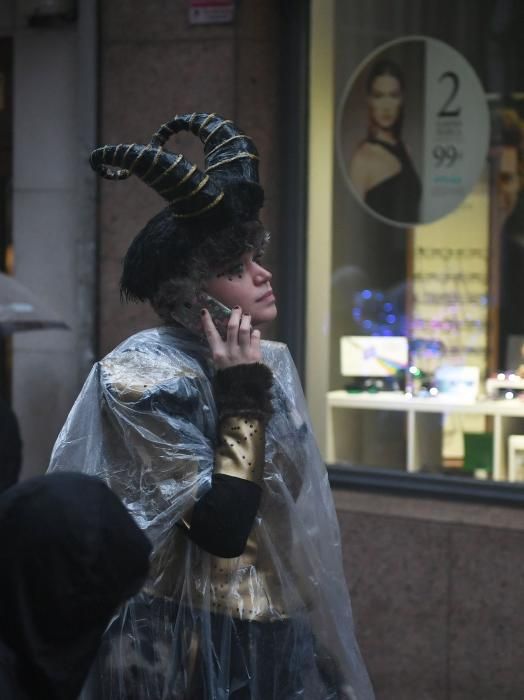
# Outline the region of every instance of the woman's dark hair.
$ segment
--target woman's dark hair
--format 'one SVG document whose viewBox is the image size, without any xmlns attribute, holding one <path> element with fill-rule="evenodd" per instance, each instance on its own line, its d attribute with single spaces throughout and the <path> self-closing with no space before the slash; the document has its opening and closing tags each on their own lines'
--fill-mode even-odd
<svg viewBox="0 0 524 700">
<path fill-rule="evenodd" d="M 366 84 L 366 94 L 371 95 L 373 84 L 376 78 L 384 76 L 391 76 L 397 80 L 403 93 L 405 89 L 405 84 L 403 72 L 398 64 L 389 59 L 381 59 L 372 65 L 367 77 Z M 399 138 L 402 130 L 403 118 L 403 106 L 401 106 L 399 116 L 392 128 L 395 137 Z M 369 136 L 373 135 L 370 128 Z"/>
</svg>

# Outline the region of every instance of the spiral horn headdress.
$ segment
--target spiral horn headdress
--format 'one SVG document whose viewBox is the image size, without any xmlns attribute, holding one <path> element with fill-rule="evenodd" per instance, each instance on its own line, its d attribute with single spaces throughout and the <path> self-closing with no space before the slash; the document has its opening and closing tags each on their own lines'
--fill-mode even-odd
<svg viewBox="0 0 524 700">
<path fill-rule="evenodd" d="M 232 122 L 214 114 L 200 113 L 195 113 L 176 116 L 161 126 L 151 139 L 151 144 L 162 147 L 173 134 L 183 130 L 192 132 L 200 138 L 204 146 L 206 173 L 213 173 L 213 177 L 218 179 L 235 177 L 257 185 L 259 181 L 258 172 L 258 152 L 250 137 L 241 132 Z"/>
<path fill-rule="evenodd" d="M 165 151 L 160 147 L 151 145 L 122 144 L 115 146 L 109 144 L 92 152 L 90 160 L 92 166 L 103 178 L 120 180 L 128 178 L 132 174 L 136 175 L 152 188 L 169 203 L 174 215 L 179 218 L 191 218 L 203 213 L 216 206 L 224 196 L 222 190 L 214 184 L 208 175 L 203 173 L 181 155 Z"/>
<path fill-rule="evenodd" d="M 158 129 L 148 145 L 126 144 L 104 146 L 93 151 L 90 161 L 94 170 L 106 179 L 122 180 L 134 173 L 167 201 L 174 216 L 178 218 L 190 219 L 198 217 L 219 205 L 227 194 L 225 206 L 230 210 L 230 215 L 245 219 L 255 216 L 262 204 L 262 191 L 258 183 L 258 153 L 251 139 L 240 131 L 232 122 L 214 114 L 194 113 L 176 116 Z M 182 130 L 189 131 L 200 137 L 204 145 L 205 173 L 179 154 L 164 150 L 164 144 L 174 134 Z"/>
<path fill-rule="evenodd" d="M 128 299 L 154 300 L 162 283 L 175 278 L 198 281 L 228 261 L 237 258 L 248 248 L 259 247 L 268 236 L 258 219 L 264 196 L 258 177 L 258 153 L 250 137 L 244 134 L 230 121 L 211 113 L 194 113 L 176 116 L 161 126 L 147 145 L 130 144 L 106 145 L 93 151 L 90 160 L 93 169 L 104 178 L 115 180 L 125 179 L 134 174 L 159 194 L 169 204 L 145 225 L 132 242 L 125 256 L 121 281 L 121 293 Z M 204 147 L 205 167 L 203 171 L 180 154 L 171 152 L 164 147 L 168 139 L 179 131 L 188 131 L 200 137 Z"/>
</svg>

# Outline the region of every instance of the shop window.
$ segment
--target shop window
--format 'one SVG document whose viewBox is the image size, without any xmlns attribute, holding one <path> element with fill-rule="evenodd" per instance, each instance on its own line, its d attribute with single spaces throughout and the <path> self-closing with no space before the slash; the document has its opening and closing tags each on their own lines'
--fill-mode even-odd
<svg viewBox="0 0 524 700">
<path fill-rule="evenodd" d="M 512 28 L 522 10 L 515 6 L 502 19 L 493 3 L 479 2 L 478 26 L 472 27 L 467 2 L 459 1 L 443 8 L 442 3 L 426 2 L 424 14 L 413 3 L 354 2 L 313 3 L 310 154 L 321 156 L 311 160 L 309 250 L 308 314 L 308 396 L 318 431 L 323 437 L 326 460 L 331 464 L 441 474 L 481 480 L 524 482 L 524 310 L 524 96 L 516 66 L 522 55 L 521 42 Z M 326 143 L 326 128 L 333 150 L 323 156 L 319 142 Z M 442 16 L 450 13 L 447 29 Z"/>
</svg>

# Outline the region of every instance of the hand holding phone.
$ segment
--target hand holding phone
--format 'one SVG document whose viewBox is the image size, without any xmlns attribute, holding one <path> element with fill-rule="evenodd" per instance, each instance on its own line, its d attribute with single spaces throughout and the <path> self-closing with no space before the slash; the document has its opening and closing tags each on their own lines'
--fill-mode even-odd
<svg viewBox="0 0 524 700">
<path fill-rule="evenodd" d="M 262 361 L 260 342 L 261 336 L 259 329 L 252 330 L 250 315 L 243 314 L 241 307 L 234 307 L 231 313 L 226 339 L 221 337 L 208 310 L 202 309 L 202 321 L 207 340 L 209 344 L 215 366 L 219 369 L 223 369 L 243 364 L 258 363 Z"/>
<path fill-rule="evenodd" d="M 208 310 L 221 337 L 225 340 L 227 336 L 227 327 L 231 313 L 231 309 L 204 292 L 200 292 L 191 302 L 187 301 L 180 303 L 176 309 L 172 314 L 173 318 L 186 328 L 201 336 L 205 336 L 202 320 L 201 309 L 205 308 Z"/>
<path fill-rule="evenodd" d="M 227 339 L 227 330 L 229 321 L 233 310 L 221 303 L 216 298 L 209 295 L 206 293 L 202 292 L 197 296 L 197 301 L 200 306 L 200 310 L 203 308 L 207 310 L 211 316 L 214 324 L 223 340 Z M 200 328 L 202 328 L 202 318 L 200 318 Z"/>
</svg>

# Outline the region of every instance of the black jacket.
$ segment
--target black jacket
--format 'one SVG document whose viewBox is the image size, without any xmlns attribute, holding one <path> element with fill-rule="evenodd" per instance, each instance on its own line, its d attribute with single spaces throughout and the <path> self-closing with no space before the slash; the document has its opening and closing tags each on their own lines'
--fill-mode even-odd
<svg viewBox="0 0 524 700">
<path fill-rule="evenodd" d="M 139 589 L 147 574 L 151 546 L 119 500 L 101 480 L 81 474 L 62 473 L 35 478 L 8 489 L 0 499 L 0 700 L 73 700 L 78 697 L 99 645 L 101 636 L 118 606 Z"/>
</svg>

